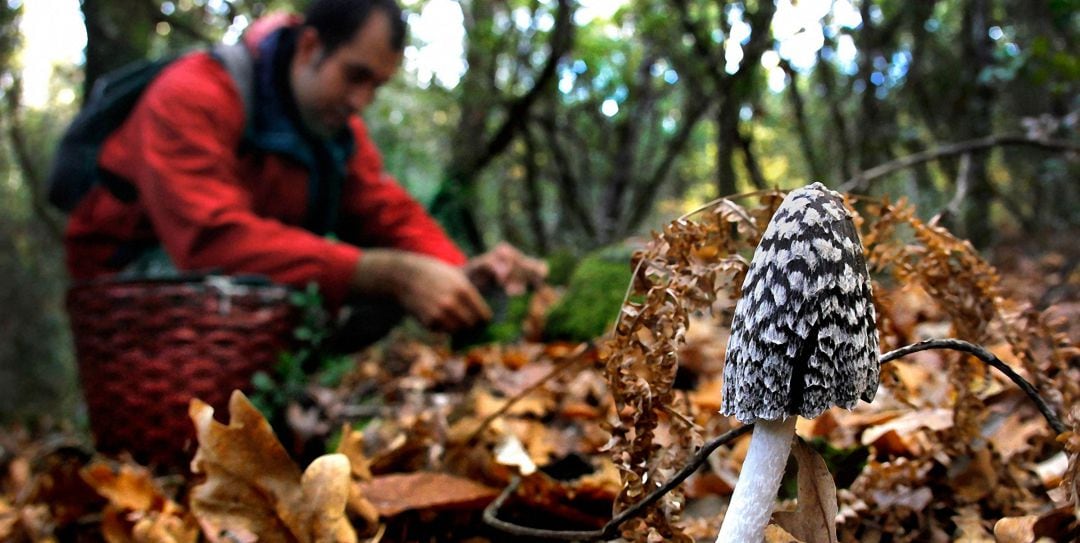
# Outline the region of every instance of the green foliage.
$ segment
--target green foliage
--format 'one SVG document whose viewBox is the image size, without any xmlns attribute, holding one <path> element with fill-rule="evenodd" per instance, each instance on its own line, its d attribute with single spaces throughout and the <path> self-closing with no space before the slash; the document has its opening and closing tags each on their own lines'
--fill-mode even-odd
<svg viewBox="0 0 1080 543">
<path fill-rule="evenodd" d="M 336 386 L 353 366 L 352 358 L 344 355 L 329 352 L 325 347 L 332 333 L 328 312 L 324 308 L 322 297 L 315 284 L 310 284 L 305 290 L 292 292 L 290 302 L 300 310 L 301 319 L 292 334 L 297 343 L 293 350 L 282 353 L 277 364 L 271 372 L 260 371 L 253 376 L 251 401 L 270 421 L 277 423 L 281 422 L 286 407 L 291 403 L 302 401 L 307 396 L 306 387 L 313 382 L 325 387 Z"/>
<path fill-rule="evenodd" d="M 548 312 L 544 334 L 548 340 L 588 341 L 599 337 L 613 324 L 618 314 L 632 274 L 625 248 L 608 248 L 586 256 L 571 275 L 565 294 Z"/>
<path fill-rule="evenodd" d="M 548 284 L 556 286 L 564 286 L 568 284 L 571 276 L 578 263 L 579 259 L 578 255 L 569 249 L 560 249 L 549 254 L 546 259 L 548 267 L 548 275 L 546 279 Z"/>
</svg>

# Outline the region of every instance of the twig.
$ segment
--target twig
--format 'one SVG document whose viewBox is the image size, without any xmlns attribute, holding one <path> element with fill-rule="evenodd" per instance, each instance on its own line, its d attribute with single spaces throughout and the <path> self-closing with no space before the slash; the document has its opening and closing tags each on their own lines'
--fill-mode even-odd
<svg viewBox="0 0 1080 543">
<path fill-rule="evenodd" d="M 844 192 L 864 190 L 867 182 L 916 165 L 946 157 L 964 154 L 996 146 L 1013 145 L 1024 145 L 1065 152 L 1080 152 L 1080 144 L 1070 141 L 1035 138 L 1020 134 L 999 134 L 945 145 L 902 157 L 866 170 L 845 181 L 837 190 Z"/>
<path fill-rule="evenodd" d="M 487 416 L 469 436 L 465 442 L 473 442 L 492 422 L 506 413 L 512 406 L 568 369 L 585 359 L 583 355 L 592 349 L 592 342 L 587 342 L 581 344 L 552 370 L 538 381 L 507 400 L 498 410 Z"/>
<path fill-rule="evenodd" d="M 711 453 L 720 446 L 750 431 L 754 425 L 748 424 L 729 431 L 703 445 L 694 455 L 688 464 L 681 469 L 669 480 L 651 492 L 648 496 L 619 513 L 601 529 L 588 531 L 548 530 L 522 526 L 498 519 L 497 515 L 500 508 L 521 483 L 520 477 L 515 477 L 502 494 L 485 509 L 483 516 L 485 523 L 495 528 L 511 534 L 555 540 L 587 540 L 610 539 L 616 537 L 620 524 L 635 516 L 680 484 L 706 462 Z M 896 349 L 879 357 L 879 364 L 885 364 L 910 354 L 931 349 L 947 349 L 968 353 L 1000 371 L 1019 387 L 1036 405 L 1051 427 L 1059 434 L 1067 431 L 1066 427 L 1032 385 L 1001 360 L 981 346 L 957 339 L 931 339 Z"/>
<path fill-rule="evenodd" d="M 965 341 L 954 339 L 930 339 L 891 351 L 880 358 L 880 363 L 886 363 L 909 354 L 932 349 L 947 349 L 968 353 L 1000 371 L 1021 389 L 1037 407 L 1054 431 L 1059 434 L 1065 432 L 1067 428 L 1033 386 L 1010 367 L 983 347 Z"/>
<path fill-rule="evenodd" d="M 516 476 L 495 501 L 488 505 L 483 514 L 485 523 L 499 530 L 516 535 L 566 541 L 583 541 L 603 539 L 611 539 L 617 536 L 619 527 L 627 520 L 635 516 L 658 500 L 680 484 L 706 462 L 709 455 L 717 448 L 748 432 L 754 427 L 751 423 L 729 431 L 703 445 L 695 454 L 689 463 L 678 472 L 674 476 L 643 499 L 624 510 L 614 517 L 601 529 L 584 531 L 568 530 L 550 530 L 527 527 L 501 520 L 496 515 L 505 502 L 517 489 L 521 483 L 521 478 Z"/>
</svg>

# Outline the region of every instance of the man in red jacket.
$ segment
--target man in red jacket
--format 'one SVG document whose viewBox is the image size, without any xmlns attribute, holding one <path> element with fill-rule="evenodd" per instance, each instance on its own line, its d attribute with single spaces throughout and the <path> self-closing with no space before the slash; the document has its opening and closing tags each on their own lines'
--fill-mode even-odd
<svg viewBox="0 0 1080 543">
<path fill-rule="evenodd" d="M 405 32 L 401 11 L 394 0 L 315 0 L 302 19 L 258 24 L 244 38 L 254 60 L 254 97 L 246 109 L 237 86 L 223 66 L 208 53 L 192 53 L 171 64 L 149 87 L 129 118 L 105 143 L 98 163 L 103 170 L 132 182 L 139 197 L 126 203 L 98 185 L 72 212 L 65 239 L 69 271 L 76 280 L 117 274 L 159 246 L 179 270 L 217 270 L 230 274 L 258 274 L 294 287 L 316 282 L 331 308 L 355 300 L 392 301 L 432 330 L 462 331 L 490 318 L 490 311 L 473 282 L 483 276 L 511 289 L 543 276 L 544 266 L 506 245 L 469 261 L 430 216 L 383 169 L 380 156 L 358 114 L 372 102 L 379 87 L 393 77 L 402 60 Z"/>
</svg>

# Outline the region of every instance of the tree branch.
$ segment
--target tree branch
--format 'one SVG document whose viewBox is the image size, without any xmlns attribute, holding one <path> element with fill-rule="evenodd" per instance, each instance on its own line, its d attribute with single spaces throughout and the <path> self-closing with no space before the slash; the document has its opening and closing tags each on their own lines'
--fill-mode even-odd
<svg viewBox="0 0 1080 543">
<path fill-rule="evenodd" d="M 570 530 L 550 530 L 527 527 L 504 521 L 498 518 L 498 511 L 506 501 L 516 490 L 522 481 L 516 475 L 509 486 L 484 511 L 483 516 L 485 523 L 504 532 L 527 537 L 534 537 L 569 541 L 608 540 L 617 538 L 620 525 L 638 514 L 675 488 L 691 475 L 706 462 L 709 455 L 717 448 L 749 432 L 755 425 L 748 424 L 729 431 L 703 445 L 694 455 L 689 463 L 681 469 L 669 480 L 657 488 L 642 500 L 632 505 L 615 516 L 599 530 L 582 531 Z"/>
<path fill-rule="evenodd" d="M 997 146 L 1021 145 L 1063 152 L 1080 153 L 1080 143 L 1070 141 L 1033 138 L 1022 134 L 999 134 L 945 145 L 896 159 L 866 170 L 845 181 L 837 190 L 844 192 L 862 192 L 866 190 L 866 184 L 873 180 L 919 164 L 947 157 L 964 154 Z"/>
<path fill-rule="evenodd" d="M 452 172 L 451 178 L 461 181 L 469 177 L 474 173 L 481 170 L 506 148 L 520 129 L 526 125 L 527 115 L 533 105 L 554 78 L 559 61 L 570 48 L 573 40 L 572 7 L 570 0 L 558 0 L 558 8 L 555 25 L 551 33 L 549 57 L 536 77 L 533 85 L 526 93 L 515 100 L 508 106 L 505 120 L 492 137 L 484 146 L 484 150 L 472 163 L 467 165 L 465 171 Z"/>
<path fill-rule="evenodd" d="M 499 530 L 521 536 L 544 538 L 556 540 L 586 540 L 611 539 L 617 537 L 619 526 L 628 519 L 632 518 L 676 487 L 703 465 L 715 449 L 750 431 L 754 425 L 748 424 L 729 431 L 703 445 L 693 456 L 688 464 L 678 471 L 675 475 L 644 498 L 618 514 L 601 529 L 588 531 L 550 530 L 531 528 L 507 522 L 498 518 L 498 511 L 521 483 L 520 477 L 514 477 L 510 485 L 484 511 L 483 516 L 485 523 Z M 879 364 L 885 364 L 912 353 L 934 349 L 946 349 L 968 353 L 1005 374 L 1014 383 L 1032 400 L 1053 429 L 1060 435 L 1068 429 L 1032 385 L 1003 362 L 983 347 L 958 339 L 931 339 L 890 351 L 879 358 Z"/>
<path fill-rule="evenodd" d="M 951 339 L 931 339 L 896 349 L 881 356 L 879 362 L 883 364 L 913 353 L 934 349 L 942 349 L 960 351 L 971 355 L 1000 371 L 1021 389 L 1033 402 L 1055 432 L 1059 434 L 1065 432 L 1067 428 L 1033 386 L 1010 367 L 983 347 L 964 341 Z"/>
</svg>

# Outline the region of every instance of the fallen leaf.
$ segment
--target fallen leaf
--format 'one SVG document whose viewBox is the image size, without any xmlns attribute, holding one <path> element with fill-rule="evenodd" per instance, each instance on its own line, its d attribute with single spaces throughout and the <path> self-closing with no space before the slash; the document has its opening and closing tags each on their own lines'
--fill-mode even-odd
<svg viewBox="0 0 1080 543">
<path fill-rule="evenodd" d="M 953 516 L 952 519 L 955 523 L 957 532 L 953 540 L 956 543 L 994 543 L 994 539 L 987 530 L 981 515 L 977 509 L 973 507 L 967 507 L 960 510 L 958 514 Z"/>
<path fill-rule="evenodd" d="M 1003 462 L 1007 462 L 1013 457 L 1031 449 L 1033 438 L 1042 435 L 1046 432 L 1046 424 L 1044 420 L 1031 418 L 1019 413 L 1014 412 L 1007 417 L 1001 425 L 990 437 L 994 445 L 995 450 L 1001 454 Z"/>
<path fill-rule="evenodd" d="M 156 502 L 167 500 L 154 482 L 149 471 L 141 466 L 129 464 L 122 464 L 117 471 L 103 462 L 97 462 L 84 468 L 80 473 L 85 481 L 114 506 L 122 509 L 140 511 L 150 510 Z"/>
<path fill-rule="evenodd" d="M 873 495 L 875 502 L 878 506 L 884 509 L 900 506 L 905 507 L 913 511 L 918 512 L 924 510 L 933 499 L 933 492 L 928 488 L 923 487 L 916 489 L 902 486 L 891 492 L 875 492 Z"/>
<path fill-rule="evenodd" d="M 0 499 L 0 540 L 6 540 L 12 537 L 15 526 L 19 520 L 16 511 L 4 500 Z"/>
<path fill-rule="evenodd" d="M 532 460 L 519 439 L 511 433 L 503 437 L 495 447 L 495 461 L 503 465 L 517 468 L 517 471 L 523 475 L 529 475 L 535 472 L 537 468 L 536 464 Z"/>
<path fill-rule="evenodd" d="M 773 515 L 774 521 L 788 532 L 806 543 L 837 543 L 836 520 L 838 510 L 835 483 L 824 461 L 817 452 L 800 439 L 797 439 L 792 451 L 798 463 L 798 506 L 795 512 L 778 511 Z"/>
<path fill-rule="evenodd" d="M 902 437 L 909 435 L 916 430 L 923 428 L 938 431 L 950 428 L 953 424 L 953 413 L 951 409 L 937 408 L 939 409 L 924 409 L 915 411 L 869 428 L 863 433 L 861 441 L 865 445 L 871 445 L 879 438 L 892 430 Z"/>
<path fill-rule="evenodd" d="M 370 480 L 373 476 L 371 472 L 371 462 L 365 452 L 363 433 L 355 430 L 347 424 L 343 426 L 340 440 L 336 452 L 345 455 L 349 461 L 353 478 L 357 480 L 364 481 Z"/>
<path fill-rule="evenodd" d="M 994 465 L 991 452 L 986 447 L 973 451 L 972 455 L 955 458 L 953 464 L 949 467 L 948 476 L 949 483 L 955 494 L 965 503 L 973 503 L 989 495 L 1000 480 L 1000 474 Z"/>
<path fill-rule="evenodd" d="M 82 469 L 80 473 L 83 479 L 109 502 L 102 514 L 102 535 L 109 543 L 141 542 L 195 543 L 200 535 L 196 520 L 176 503 L 167 497 L 153 478 L 151 472 L 144 467 L 132 464 L 122 464 L 116 469 L 103 462 L 97 462 Z"/>
<path fill-rule="evenodd" d="M 766 527 L 764 534 L 764 543 L 808 543 L 798 539 L 794 536 L 775 524 L 771 524 Z"/>
<path fill-rule="evenodd" d="M 1001 519 L 995 524 L 993 533 L 997 543 L 1031 543 L 1035 542 L 1034 527 L 1038 519 L 1038 515 L 1027 515 L 1020 517 L 1010 517 Z"/>
<path fill-rule="evenodd" d="M 260 543 L 287 542 L 356 542 L 356 536 L 345 515 L 345 506 L 349 495 L 350 465 L 345 455 L 329 455 L 319 458 L 302 474 L 275 436 L 268 423 L 241 392 L 235 390 L 228 403 L 231 419 L 227 427 L 213 419 L 213 408 L 197 399 L 192 400 L 189 411 L 195 426 L 199 446 L 192 464 L 192 473 L 205 474 L 206 480 L 191 491 L 191 508 L 211 543 L 257 538 Z"/>
<path fill-rule="evenodd" d="M 357 541 L 357 537 L 346 515 L 346 508 L 352 484 L 350 476 L 351 468 L 348 458 L 341 454 L 330 454 L 321 456 L 312 462 L 303 473 L 301 480 L 301 494 L 305 502 L 295 506 L 311 505 L 311 516 L 307 523 L 310 527 L 311 541 L 320 543 L 353 542 Z"/>
<path fill-rule="evenodd" d="M 1068 468 L 1068 458 L 1063 451 L 1035 465 L 1034 470 L 1038 475 L 1046 488 L 1049 489 L 1056 487 L 1062 483 L 1065 472 Z"/>
<path fill-rule="evenodd" d="M 374 477 L 371 481 L 359 483 L 362 494 L 368 497 L 382 517 L 391 517 L 409 510 L 444 509 L 462 509 L 467 510 L 483 508 L 499 494 L 495 489 L 450 474 L 431 472 L 415 472 L 406 474 L 393 474 Z"/>
</svg>

